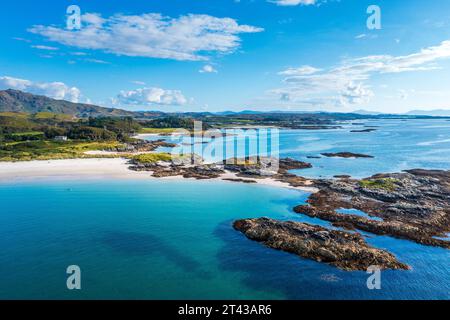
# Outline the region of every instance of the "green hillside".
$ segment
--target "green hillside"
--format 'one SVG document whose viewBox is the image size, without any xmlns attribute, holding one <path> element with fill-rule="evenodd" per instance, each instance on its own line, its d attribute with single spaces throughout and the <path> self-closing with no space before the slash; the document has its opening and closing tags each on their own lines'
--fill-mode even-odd
<svg viewBox="0 0 450 320">
<path fill-rule="evenodd" d="M 29 113 L 33 114 L 40 113 L 45 117 L 45 113 L 62 114 L 75 116 L 81 118 L 107 116 L 118 116 L 122 117 L 127 116 L 134 116 L 134 112 L 111 108 L 106 108 L 88 104 L 74 103 L 62 100 L 57 100 L 46 97 L 9 89 L 10 90 L 0 91 L 0 112 L 12 112 Z"/>
</svg>

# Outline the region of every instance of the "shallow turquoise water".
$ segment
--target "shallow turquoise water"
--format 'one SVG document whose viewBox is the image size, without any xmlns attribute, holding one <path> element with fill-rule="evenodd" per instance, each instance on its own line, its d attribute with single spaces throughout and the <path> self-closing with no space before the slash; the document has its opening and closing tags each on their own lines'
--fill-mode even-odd
<svg viewBox="0 0 450 320">
<path fill-rule="evenodd" d="M 335 175 L 349 175 L 359 178 L 367 177 L 377 173 L 396 172 L 409 169 L 420 168 L 441 169 L 446 170 L 450 169 L 450 121 L 445 119 L 413 120 L 376 120 L 356 121 L 355 124 L 344 123 L 342 129 L 324 130 L 280 130 L 279 137 L 279 153 L 281 157 L 292 157 L 296 159 L 312 163 L 314 168 L 294 172 L 300 175 L 315 178 L 325 177 L 329 178 Z M 212 144 L 196 145 L 194 151 L 200 154 L 202 149 L 215 149 L 220 151 L 211 157 L 209 152 L 204 154 L 205 158 L 217 161 L 235 156 L 241 157 L 254 154 L 251 150 L 250 145 L 257 146 L 256 136 L 249 135 L 247 139 L 241 136 L 230 136 L 225 139 L 216 139 Z M 374 159 L 353 159 L 329 158 L 321 156 L 322 153 L 333 153 L 336 152 L 351 152 L 372 155 Z M 352 133 L 349 131 L 365 129 L 373 126 L 377 131 L 366 133 Z M 170 138 L 169 141 L 180 142 L 180 138 Z M 220 149 L 232 150 L 230 155 Z M 310 159 L 309 156 L 320 157 L 320 159 Z M 202 142 L 197 137 L 194 142 Z M 170 149 L 160 149 L 168 152 Z M 158 139 L 157 136 L 150 139 Z"/>
<path fill-rule="evenodd" d="M 213 181 L 99 180 L 95 182 L 71 181 L 57 181 L 10 183 L 0 185 L 0 298 L 115 299 L 393 299 L 450 299 L 450 254 L 448 250 L 418 245 L 411 242 L 366 234 L 368 242 L 377 247 L 389 249 L 403 262 L 412 266 L 411 271 L 386 271 L 382 273 L 382 290 L 372 291 L 366 288 L 366 272 L 344 272 L 332 267 L 266 248 L 247 239 L 230 227 L 234 219 L 267 216 L 272 218 L 301 221 L 328 226 L 328 222 L 297 215 L 291 211 L 293 207 L 304 202 L 309 194 L 293 190 Z M 449 122 L 442 120 L 427 121 L 395 121 L 377 122 L 380 131 L 369 133 L 350 133 L 356 126 L 348 126 L 342 130 L 322 131 L 284 131 L 281 135 L 281 154 L 303 160 L 309 155 L 317 155 L 323 152 L 348 151 L 373 154 L 376 159 L 310 159 L 316 168 L 301 171 L 301 175 L 328 176 L 347 173 L 358 176 L 417 167 L 439 169 L 450 168 Z M 75 264 L 82 269 L 82 291 L 66 290 L 66 267 Z"/>
<path fill-rule="evenodd" d="M 171 181 L 108 181 L 88 182 L 72 181 L 0 185 L 2 209 L 0 216 L 0 298 L 38 298 L 143 299 L 217 299 L 362 299 L 397 298 L 422 299 L 449 298 L 450 285 L 449 252 L 443 249 L 427 247 L 385 237 L 370 237 L 368 241 L 377 246 L 391 249 L 400 259 L 413 267 L 413 271 L 387 271 L 382 274 L 382 291 L 369 291 L 366 286 L 367 275 L 363 272 L 344 272 L 332 267 L 266 248 L 245 238 L 231 228 L 232 219 L 265 216 L 328 225 L 324 222 L 296 215 L 290 209 L 305 200 L 307 195 L 298 191 L 268 187 L 217 182 Z M 82 272 L 82 291 L 68 291 L 65 286 L 67 265 L 80 265 Z"/>
<path fill-rule="evenodd" d="M 361 211 L 356 209 L 337 209 L 336 212 L 344 214 L 354 215 L 366 218 L 367 219 L 375 221 L 383 221 L 383 219 L 378 217 L 373 217 L 364 212 Z"/>
</svg>

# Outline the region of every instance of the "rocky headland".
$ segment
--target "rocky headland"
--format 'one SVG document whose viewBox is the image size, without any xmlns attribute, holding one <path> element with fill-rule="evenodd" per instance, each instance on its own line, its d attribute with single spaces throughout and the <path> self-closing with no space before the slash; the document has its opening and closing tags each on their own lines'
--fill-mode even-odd
<svg viewBox="0 0 450 320">
<path fill-rule="evenodd" d="M 286 222 L 263 218 L 253 219 L 241 220 L 234 222 L 234 228 L 242 233 L 250 239 L 262 243 L 271 248 L 284 251 L 295 254 L 301 257 L 333 265 L 341 269 L 349 271 L 358 270 L 366 270 L 370 266 L 376 265 L 383 269 L 400 269 L 407 270 L 408 266 L 400 262 L 389 252 L 369 246 L 360 234 L 334 230 L 330 230 L 319 226 L 289 221 Z"/>
<path fill-rule="evenodd" d="M 136 171 L 147 171 L 151 172 L 152 176 L 157 178 L 181 176 L 185 178 L 192 178 L 200 180 L 213 179 L 220 178 L 228 173 L 234 173 L 237 178 L 224 177 L 223 180 L 229 181 L 251 183 L 255 180 L 271 178 L 275 181 L 283 182 L 293 187 L 310 186 L 311 181 L 302 177 L 289 173 L 289 170 L 312 168 L 310 163 L 302 162 L 291 158 L 279 159 L 268 157 L 253 157 L 245 159 L 235 158 L 228 159 L 222 162 L 214 163 L 204 163 L 202 158 L 195 155 L 175 156 L 167 155 L 167 157 L 152 157 L 149 162 L 145 157 L 137 157 L 130 160 L 130 169 Z"/>
<path fill-rule="evenodd" d="M 201 180 L 218 179 L 232 182 L 254 184 L 261 180 L 271 179 L 293 187 L 315 187 L 317 192 L 312 193 L 307 202 L 294 208 L 295 213 L 301 214 L 331 222 L 338 230 L 296 222 L 285 222 L 262 218 L 235 221 L 234 227 L 251 239 L 263 243 L 271 248 L 285 251 L 313 260 L 328 263 L 344 270 L 366 270 L 369 265 L 377 265 L 386 269 L 408 269 L 406 265 L 400 262 L 389 252 L 368 246 L 359 231 L 405 239 L 425 245 L 436 246 L 450 249 L 450 242 L 442 239 L 450 230 L 450 171 L 412 170 L 400 173 L 380 174 L 364 179 L 354 179 L 347 175 L 336 176 L 335 179 L 309 179 L 290 173 L 291 170 L 307 169 L 313 166 L 309 163 L 287 158 L 278 160 L 270 157 L 233 158 L 217 163 L 204 163 L 202 158 L 192 154 L 181 156 L 164 155 L 144 156 L 130 159 L 130 169 L 137 171 L 149 171 L 154 178 L 179 176 Z M 371 156 L 347 152 L 330 154 L 325 152 L 322 156 L 352 158 L 371 158 Z M 340 209 L 356 209 L 365 214 L 343 213 Z"/>
<path fill-rule="evenodd" d="M 402 173 L 380 174 L 361 180 L 348 178 L 337 180 L 316 180 L 315 185 L 320 191 L 311 195 L 308 201 L 308 205 L 300 205 L 294 208 L 295 212 L 331 222 L 334 226 L 352 230 L 360 230 L 380 235 L 387 235 L 398 238 L 414 241 L 420 244 L 450 248 L 450 242 L 437 238 L 444 237 L 450 230 L 450 171 L 416 170 L 410 170 Z M 338 209 L 355 209 L 366 213 L 368 217 L 345 213 L 338 213 Z"/>
</svg>

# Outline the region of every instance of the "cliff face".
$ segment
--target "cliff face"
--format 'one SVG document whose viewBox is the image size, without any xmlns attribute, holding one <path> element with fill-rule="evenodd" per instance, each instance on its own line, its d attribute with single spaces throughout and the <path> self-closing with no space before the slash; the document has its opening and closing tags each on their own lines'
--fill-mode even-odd
<svg viewBox="0 0 450 320">
<path fill-rule="evenodd" d="M 29 113 L 48 112 L 72 115 L 79 117 L 115 116 L 133 116 L 134 112 L 111 108 L 106 108 L 88 104 L 74 103 L 62 100 L 57 100 L 46 97 L 9 89 L 10 90 L 0 91 L 0 112 L 22 112 Z"/>
</svg>

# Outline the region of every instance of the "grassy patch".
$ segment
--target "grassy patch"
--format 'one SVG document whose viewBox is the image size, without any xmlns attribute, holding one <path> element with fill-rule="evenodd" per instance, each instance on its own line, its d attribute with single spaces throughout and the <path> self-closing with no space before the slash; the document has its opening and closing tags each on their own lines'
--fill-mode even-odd
<svg viewBox="0 0 450 320">
<path fill-rule="evenodd" d="M 28 118 L 29 116 L 29 114 L 28 113 L 16 112 L 0 112 L 0 117 L 11 117 L 24 118 Z"/>
<path fill-rule="evenodd" d="M 152 163 L 156 163 L 160 161 L 168 162 L 172 160 L 172 155 L 167 153 L 147 153 L 149 154 L 144 154 L 133 156 L 132 159 L 140 163 L 147 164 Z"/>
<path fill-rule="evenodd" d="M 369 189 L 381 189 L 390 191 L 394 191 L 397 187 L 395 183 L 398 180 L 391 178 L 382 178 L 380 179 L 371 180 L 365 179 L 367 180 L 361 180 L 359 183 L 361 187 Z"/>
<path fill-rule="evenodd" d="M 171 134 L 175 132 L 175 131 L 180 129 L 176 128 L 143 128 L 138 132 L 141 134 Z"/>
<path fill-rule="evenodd" d="M 66 114 L 60 114 L 48 112 L 40 112 L 35 114 L 31 117 L 37 120 L 47 120 L 52 119 L 58 121 L 63 121 L 61 122 L 68 121 L 72 121 L 76 118 L 74 116 Z"/>
<path fill-rule="evenodd" d="M 31 131 L 29 132 L 24 132 L 16 133 L 12 133 L 11 136 L 19 137 L 28 136 L 43 136 L 44 134 L 44 132 L 35 131 Z"/>
<path fill-rule="evenodd" d="M 120 143 L 115 141 L 109 142 L 97 142 L 75 141 L 62 142 L 52 141 L 28 141 L 26 142 L 15 142 L 0 144 L 0 161 L 20 161 L 43 160 L 69 159 L 78 158 L 88 158 L 97 157 L 99 156 L 86 155 L 85 151 L 102 150 L 113 150 L 123 145 Z"/>
</svg>

